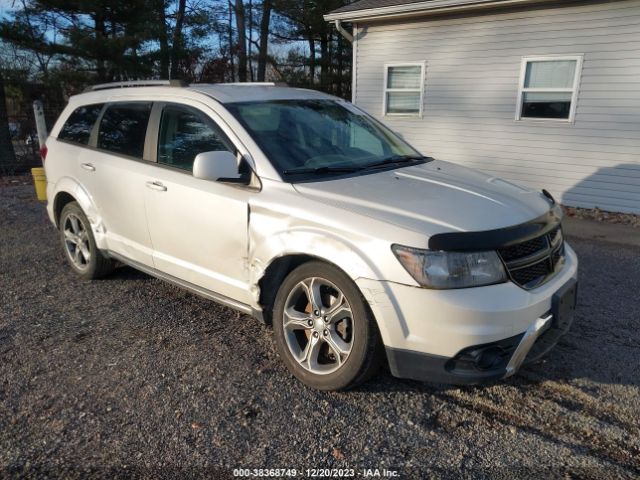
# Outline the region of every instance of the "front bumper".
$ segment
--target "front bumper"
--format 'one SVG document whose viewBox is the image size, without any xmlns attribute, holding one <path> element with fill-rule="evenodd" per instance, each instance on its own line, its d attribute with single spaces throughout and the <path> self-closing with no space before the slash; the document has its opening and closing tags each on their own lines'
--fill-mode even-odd
<svg viewBox="0 0 640 480">
<path fill-rule="evenodd" d="M 493 343 L 470 347 L 461 352 L 453 358 L 440 357 L 423 353 L 387 348 L 386 352 L 391 372 L 396 377 L 447 384 L 468 385 L 487 383 L 511 376 L 518 371 L 523 364 L 534 362 L 539 359 L 555 346 L 561 336 L 567 332 L 569 323 L 566 329 L 555 327 L 553 314 L 549 314 L 534 321 L 528 330 L 522 334 Z"/>
<path fill-rule="evenodd" d="M 357 281 L 375 316 L 384 342 L 391 371 L 396 377 L 455 384 L 478 384 L 499 379 L 514 374 L 523 363 L 536 360 L 549 351 L 570 326 L 565 318 L 553 318 L 559 307 L 554 302 L 559 293 L 574 285 L 577 278 L 577 258 L 572 249 L 566 244 L 566 263 L 555 278 L 539 288 L 527 291 L 511 283 L 459 290 L 437 291 L 383 282 Z"/>
</svg>

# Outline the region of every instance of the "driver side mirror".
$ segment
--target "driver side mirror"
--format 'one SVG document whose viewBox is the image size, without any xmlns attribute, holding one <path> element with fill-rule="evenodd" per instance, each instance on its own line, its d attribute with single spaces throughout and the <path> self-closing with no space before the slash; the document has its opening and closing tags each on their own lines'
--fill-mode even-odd
<svg viewBox="0 0 640 480">
<path fill-rule="evenodd" d="M 224 182 L 241 183 L 242 179 L 239 170 L 238 162 L 235 155 L 228 151 L 212 151 L 199 153 L 195 158 L 193 166 L 193 176 L 200 179 Z"/>
</svg>

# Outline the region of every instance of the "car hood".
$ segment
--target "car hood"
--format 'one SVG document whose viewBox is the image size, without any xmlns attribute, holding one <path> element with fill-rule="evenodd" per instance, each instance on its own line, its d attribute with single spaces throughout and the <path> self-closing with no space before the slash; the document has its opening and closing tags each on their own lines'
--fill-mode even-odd
<svg viewBox="0 0 640 480">
<path fill-rule="evenodd" d="M 295 189 L 301 194 L 311 199 L 428 235 L 454 231 L 481 231 L 507 227 L 527 222 L 542 215 L 550 209 L 550 203 L 542 193 L 532 191 L 495 177 L 451 163 L 435 160 L 428 163 L 359 176 L 319 182 L 294 184 Z"/>
</svg>

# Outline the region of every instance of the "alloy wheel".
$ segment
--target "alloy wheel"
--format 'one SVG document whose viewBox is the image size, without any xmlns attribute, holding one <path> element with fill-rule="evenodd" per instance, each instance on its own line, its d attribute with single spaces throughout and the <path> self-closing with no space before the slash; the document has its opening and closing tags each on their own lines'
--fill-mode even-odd
<svg viewBox="0 0 640 480">
<path fill-rule="evenodd" d="M 282 319 L 286 344 L 294 358 L 305 370 L 315 374 L 329 374 L 340 368 L 348 358 L 353 346 L 354 332 L 351 306 L 342 291 L 329 281 L 318 277 L 311 277 L 298 282 L 290 292 L 286 300 Z"/>
<path fill-rule="evenodd" d="M 82 220 L 74 213 L 70 213 L 65 218 L 63 227 L 64 241 L 66 252 L 69 258 L 76 268 L 80 270 L 86 270 L 89 266 L 91 258 L 91 251 L 88 231 Z"/>
</svg>

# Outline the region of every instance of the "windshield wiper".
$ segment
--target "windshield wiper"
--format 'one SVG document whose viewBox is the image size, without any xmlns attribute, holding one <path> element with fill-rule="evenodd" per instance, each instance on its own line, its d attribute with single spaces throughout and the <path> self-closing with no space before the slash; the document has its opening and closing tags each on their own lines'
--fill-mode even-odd
<svg viewBox="0 0 640 480">
<path fill-rule="evenodd" d="M 368 164 L 360 168 L 363 169 L 371 169 L 382 168 L 387 166 L 392 165 L 407 163 L 415 163 L 420 160 L 427 160 L 430 158 L 418 155 L 395 155 L 386 158 L 382 160 Z"/>
<path fill-rule="evenodd" d="M 379 161 L 360 166 L 324 166 L 312 168 L 304 167 L 284 170 L 283 173 L 288 175 L 291 174 L 313 174 L 340 173 L 348 173 L 366 170 L 387 167 L 385 166 L 407 163 L 415 163 L 422 160 L 430 160 L 430 157 L 426 157 L 418 155 L 394 155 Z"/>
<path fill-rule="evenodd" d="M 304 167 L 284 170 L 283 173 L 288 175 L 291 174 L 314 174 L 337 173 L 346 173 L 355 172 L 360 170 L 364 167 L 354 166 L 321 166 L 323 167 L 308 168 Z"/>
</svg>

